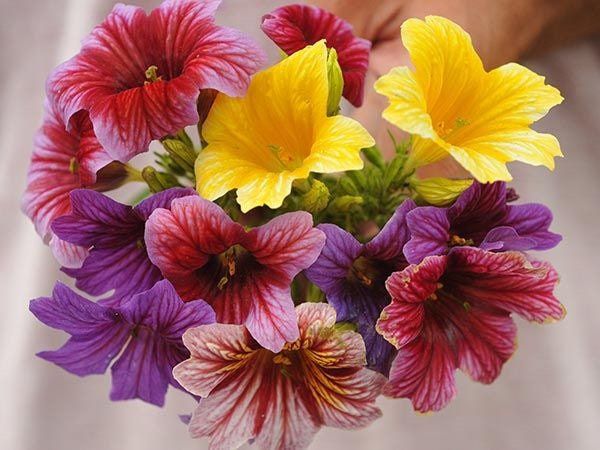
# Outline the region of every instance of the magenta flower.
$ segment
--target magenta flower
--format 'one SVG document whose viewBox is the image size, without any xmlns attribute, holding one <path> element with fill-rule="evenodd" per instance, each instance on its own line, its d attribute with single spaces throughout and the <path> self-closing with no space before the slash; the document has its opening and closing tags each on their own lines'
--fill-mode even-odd
<svg viewBox="0 0 600 450">
<path fill-rule="evenodd" d="M 529 261 L 524 254 L 517 252 L 494 253 L 471 247 L 459 247 L 451 250 L 448 255 L 426 257 L 420 265 L 412 265 L 392 275 L 386 283 L 393 300 L 384 310 L 377 324 L 377 330 L 400 351 L 391 368 L 389 383 L 383 392 L 388 396 L 410 398 L 415 409 L 422 412 L 440 410 L 456 395 L 454 373 L 458 367 L 476 381 L 489 384 L 497 378 L 503 365 L 516 349 L 516 327 L 510 313 L 515 313 L 527 320 L 541 323 L 561 319 L 566 312 L 553 293 L 559 277 L 549 263 Z"/>
<path fill-rule="evenodd" d="M 552 248 L 562 240 L 561 236 L 548 230 L 552 221 L 552 213 L 546 206 L 539 204 L 508 205 L 507 201 L 515 196 L 514 191 L 507 190 L 505 182 L 482 184 L 475 181 L 456 201 L 453 205 L 447 208 L 429 207 L 420 207 L 410 212 L 406 218 L 412 237 L 403 250 L 410 263 L 418 264 L 427 256 L 446 254 L 452 246 L 474 246 L 493 251 L 511 251 L 544 250 Z"/>
<path fill-rule="evenodd" d="M 240 96 L 245 93 L 251 76 L 263 65 L 265 58 L 262 51 L 248 38 L 236 30 L 217 26 L 213 17 L 221 0 L 167 0 L 148 15 L 140 8 L 118 4 L 104 21 L 84 41 L 80 53 L 56 69 L 50 77 L 47 85 L 48 95 L 58 107 L 60 114 L 66 123 L 79 110 L 88 111 L 99 140 L 115 159 L 125 162 L 137 154 L 146 151 L 151 141 L 176 132 L 186 126 L 198 123 L 197 100 L 201 89 L 214 89 L 231 96 Z"/>
<path fill-rule="evenodd" d="M 165 395 L 169 384 L 181 388 L 172 375 L 172 368 L 190 356 L 180 337 L 189 328 L 215 322 L 213 310 L 202 300 L 185 303 L 179 298 L 171 285 L 166 281 L 160 281 L 150 290 L 136 295 L 116 309 L 92 302 L 76 294 L 64 285 L 57 283 L 52 297 L 33 300 L 30 304 L 30 310 L 39 320 L 51 327 L 63 330 L 72 336 L 59 350 L 42 352 L 37 355 L 78 376 L 105 373 L 111 361 L 118 357 L 111 369 L 112 381 L 111 400 L 123 400 L 136 398 L 160 406 L 164 405 Z"/>
<path fill-rule="evenodd" d="M 412 200 L 407 200 L 398 209 L 378 235 L 366 244 L 362 244 L 348 232 L 332 224 L 318 225 L 328 238 L 319 259 L 306 271 L 307 277 L 325 293 L 327 300 L 336 310 L 339 320 L 356 323 L 365 343 L 367 354 L 368 367 L 376 370 L 387 376 L 396 352 L 392 345 L 376 332 L 375 325 L 383 308 L 390 303 L 391 298 L 385 287 L 385 281 L 392 273 L 403 269 L 408 265 L 402 252 L 403 247 L 409 238 L 408 229 L 406 225 L 406 214 L 416 206 Z"/>
<path fill-rule="evenodd" d="M 173 188 L 154 195 L 134 207 L 119 203 L 97 192 L 82 190 L 74 191 L 71 195 L 73 209 L 71 213 L 56 220 L 53 224 L 53 229 L 57 236 L 70 243 L 90 249 L 89 254 L 80 268 L 68 268 L 62 269 L 66 274 L 76 279 L 76 286 L 91 295 L 100 296 L 114 289 L 114 294 L 101 302 L 115 306 L 123 300 L 127 301 L 132 295 L 149 289 L 157 282 L 163 278 L 158 268 L 150 262 L 144 243 L 144 233 L 146 220 L 156 208 L 169 208 L 173 199 L 197 194 L 193 189 Z"/>
<path fill-rule="evenodd" d="M 245 324 L 254 338 L 263 346 L 273 351 L 280 351 L 284 344 L 298 339 L 298 327 L 290 290 L 291 282 L 296 275 L 314 262 L 324 245 L 325 237 L 321 231 L 313 228 L 310 214 L 303 212 L 285 214 L 274 219 L 267 224 L 247 232 L 242 226 L 232 221 L 218 205 L 198 197 L 189 197 L 172 201 L 171 210 L 158 209 L 151 216 L 146 227 L 146 245 L 151 260 L 172 283 L 183 300 L 203 298 L 214 308 L 219 322 L 234 324 Z"/>
<path fill-rule="evenodd" d="M 272 40 L 285 52 L 290 55 L 325 38 L 327 46 L 336 50 L 338 55 L 338 61 L 342 70 L 344 82 L 343 96 L 354 106 L 359 107 L 363 104 L 365 80 L 369 62 L 371 43 L 367 40 L 355 36 L 350 24 L 333 14 L 314 6 L 295 4 L 281 7 L 263 17 L 262 28 L 266 35 Z"/>
<path fill-rule="evenodd" d="M 64 267 L 79 267 L 87 254 L 86 248 L 82 248 L 66 243 L 55 237 L 51 229 L 52 222 L 57 218 L 69 213 L 71 209 L 70 194 L 74 189 L 85 188 L 100 190 L 107 190 L 115 188 L 125 180 L 126 174 L 122 166 L 116 163 L 111 164 L 112 160 L 96 139 L 91 123 L 86 113 L 77 114 L 72 120 L 70 132 L 66 130 L 65 124 L 46 101 L 44 121 L 35 138 L 33 151 L 28 173 L 28 184 L 22 200 L 22 210 L 33 222 L 37 232 L 51 247 L 56 258 Z"/>
<path fill-rule="evenodd" d="M 366 426 L 382 415 L 374 403 L 385 382 L 385 377 L 365 368 L 365 348 L 359 334 L 349 331 L 340 331 L 335 329 L 336 315 L 334 309 L 326 304 L 302 304 L 296 308 L 300 332 L 298 341 L 288 344 L 277 355 L 259 346 L 243 326 L 218 324 L 202 326 L 188 330 L 182 339 L 192 356 L 174 369 L 174 375 L 184 388 L 202 398 L 190 421 L 190 431 L 193 437 L 210 437 L 210 449 L 235 449 L 252 439 L 261 450 L 305 449 L 321 426 L 353 429 Z"/>
</svg>

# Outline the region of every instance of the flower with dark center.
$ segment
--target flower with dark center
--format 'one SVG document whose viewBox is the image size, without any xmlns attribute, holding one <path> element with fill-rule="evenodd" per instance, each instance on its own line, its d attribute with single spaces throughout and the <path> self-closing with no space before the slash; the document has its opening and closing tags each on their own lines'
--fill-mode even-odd
<svg viewBox="0 0 600 450">
<path fill-rule="evenodd" d="M 313 228 L 312 216 L 304 212 L 289 213 L 279 216 L 265 225 L 246 231 L 243 226 L 233 221 L 218 205 L 197 196 L 172 201 L 171 210 L 159 209 L 154 212 L 147 223 L 145 240 L 151 260 L 173 284 L 184 301 L 202 297 L 214 308 L 219 322 L 233 324 L 245 324 L 252 335 L 262 346 L 276 352 L 281 350 L 286 342 L 293 342 L 298 339 L 298 329 L 290 287 L 294 277 L 313 263 L 322 249 L 325 239 L 323 232 Z"/>
</svg>

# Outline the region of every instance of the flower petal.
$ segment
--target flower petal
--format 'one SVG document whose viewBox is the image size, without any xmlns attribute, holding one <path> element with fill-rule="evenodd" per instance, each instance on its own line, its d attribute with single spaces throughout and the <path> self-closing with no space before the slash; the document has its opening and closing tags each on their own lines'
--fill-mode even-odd
<svg viewBox="0 0 600 450">
<path fill-rule="evenodd" d="M 407 223 L 407 214 L 417 206 L 412 199 L 407 199 L 400 205 L 379 233 L 369 242 L 365 246 L 365 254 L 370 257 L 385 261 L 394 261 L 404 258 L 403 252 L 403 248 L 410 238 L 410 232 Z"/>
<path fill-rule="evenodd" d="M 384 387 L 384 395 L 396 398 L 410 398 L 415 410 L 421 412 L 438 411 L 445 407 L 456 395 L 455 379 L 454 374 L 457 364 L 451 348 L 442 330 L 432 320 L 426 322 L 421 336 L 400 349 L 399 353 L 393 363 L 388 384 Z"/>
<path fill-rule="evenodd" d="M 185 303 L 178 297 L 173 287 L 166 281 L 160 281 L 150 290 L 137 295 L 121 307 L 123 318 L 133 326 L 132 337 L 124 351 L 112 368 L 113 386 L 110 396 L 112 400 L 123 400 L 137 398 L 159 406 L 164 404 L 165 395 L 169 383 L 179 387 L 172 375 L 172 368 L 189 356 L 181 340 L 181 336 L 188 328 L 214 322 L 216 317 L 210 306 L 201 300 Z"/>
<path fill-rule="evenodd" d="M 454 249 L 450 254 L 448 265 L 450 275 L 446 283 L 452 286 L 452 292 L 456 297 L 518 314 L 529 321 L 543 322 L 563 319 L 565 313 L 564 308 L 556 298 L 553 292 L 558 282 L 558 274 L 548 263 L 531 262 L 522 254 L 517 252 L 491 253 L 479 249 L 462 247 Z"/>
<path fill-rule="evenodd" d="M 52 253 L 61 266 L 68 268 L 80 268 L 87 257 L 89 253 L 87 248 L 75 245 L 62 240 L 54 235 L 51 239 L 49 243 Z"/>
<path fill-rule="evenodd" d="M 371 43 L 355 36 L 349 23 L 329 12 L 314 6 L 295 4 L 281 7 L 263 17 L 261 28 L 277 45 L 290 55 L 324 38 L 328 47 L 337 49 L 338 60 L 342 69 L 344 80 L 344 96 L 356 107 L 361 107 L 363 99 L 365 78 L 368 66 Z"/>
<path fill-rule="evenodd" d="M 526 237 L 535 241 L 535 245 L 530 249 L 541 250 L 547 250 L 555 247 L 562 239 L 561 235 L 548 231 L 553 219 L 552 213 L 546 206 L 539 204 L 526 204 L 520 205 L 509 206 L 506 217 L 502 220 L 503 225 L 511 227 L 522 237 Z M 512 250 L 518 250 L 515 248 L 505 248 Z"/>
<path fill-rule="evenodd" d="M 407 224 L 410 231 L 410 239 L 405 245 L 403 250 L 408 262 L 412 264 L 419 264 L 425 257 L 435 255 L 442 255 L 447 252 L 450 235 L 450 222 L 448 218 L 446 209 L 435 207 L 418 207 L 407 214 Z"/>
</svg>

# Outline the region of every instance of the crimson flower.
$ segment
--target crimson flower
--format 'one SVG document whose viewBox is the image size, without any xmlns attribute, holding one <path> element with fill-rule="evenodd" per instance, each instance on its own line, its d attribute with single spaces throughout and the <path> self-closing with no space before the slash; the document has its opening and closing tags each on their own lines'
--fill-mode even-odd
<svg viewBox="0 0 600 450">
<path fill-rule="evenodd" d="M 57 106 L 61 116 L 66 123 L 80 110 L 88 111 L 99 141 L 116 160 L 125 161 L 146 150 L 151 141 L 179 131 L 183 127 L 198 123 L 197 100 L 202 89 L 214 89 L 231 96 L 240 96 L 245 93 L 252 75 L 262 66 L 265 59 L 262 51 L 246 36 L 235 30 L 215 25 L 214 14 L 221 0 L 167 0 L 149 14 L 137 7 L 117 4 L 107 18 L 84 40 L 80 53 L 57 68 L 50 77 L 47 86 L 48 95 Z"/>
<path fill-rule="evenodd" d="M 87 113 L 82 112 L 74 116 L 68 132 L 65 124 L 52 106 L 46 101 L 43 124 L 36 134 L 27 180 L 27 187 L 22 200 L 22 210 L 32 220 L 39 235 L 50 245 L 57 260 L 65 267 L 79 267 L 87 254 L 87 249 L 61 241 L 52 232 L 51 225 L 54 220 L 71 212 L 70 192 L 76 189 L 85 188 L 103 191 L 115 188 L 125 180 L 127 174 L 121 164 L 112 162 L 111 158 L 97 140 Z"/>
<path fill-rule="evenodd" d="M 513 312 L 527 320 L 541 323 L 561 319 L 566 312 L 553 293 L 558 280 L 557 272 L 547 263 L 528 260 L 524 254 L 517 252 L 495 253 L 472 247 L 455 247 L 447 255 L 426 257 L 419 265 L 410 265 L 403 271 L 394 273 L 387 281 L 387 287 L 392 299 L 391 304 L 384 309 L 377 324 L 377 331 L 400 350 L 391 368 L 389 382 L 384 391 L 387 396 L 410 398 L 415 409 L 422 412 L 440 410 L 456 395 L 454 373 L 458 367 L 474 380 L 487 384 L 494 381 L 516 348 L 516 326 L 511 317 Z"/>
<path fill-rule="evenodd" d="M 175 379 L 191 393 L 203 397 L 190 421 L 190 432 L 193 437 L 210 437 L 210 449 L 235 449 L 253 439 L 261 450 L 305 449 L 321 426 L 353 429 L 366 426 L 382 415 L 375 402 L 386 380 L 383 375 L 365 368 L 365 348 L 360 335 L 354 332 L 336 329 L 336 312 L 330 305 L 305 303 L 296 308 L 300 332 L 298 340 L 288 344 L 277 354 L 260 347 L 243 326 L 218 324 L 205 325 L 190 329 L 183 335 L 183 342 L 192 354 L 189 359 L 176 366 L 173 372 Z"/>
<path fill-rule="evenodd" d="M 213 308 L 220 323 L 245 324 L 252 335 L 262 346 L 278 352 L 286 342 L 294 342 L 298 337 L 298 327 L 290 289 L 293 278 L 315 261 L 324 245 L 325 237 L 323 232 L 313 228 L 312 216 L 305 212 L 290 213 L 279 216 L 263 226 L 247 231 L 243 226 L 235 222 L 217 205 L 198 196 L 172 200 L 170 210 L 158 209 L 153 212 L 146 225 L 145 242 L 150 259 L 173 285 L 184 300 L 205 299 Z"/>
<path fill-rule="evenodd" d="M 363 104 L 365 82 L 371 46 L 371 42 L 354 35 L 351 25 L 335 15 L 318 7 L 295 4 L 281 7 L 263 17 L 262 28 L 266 35 L 272 40 L 285 52 L 290 55 L 325 38 L 328 47 L 335 49 L 338 55 L 338 61 L 342 70 L 344 82 L 343 96 L 354 106 L 359 107 Z"/>
</svg>

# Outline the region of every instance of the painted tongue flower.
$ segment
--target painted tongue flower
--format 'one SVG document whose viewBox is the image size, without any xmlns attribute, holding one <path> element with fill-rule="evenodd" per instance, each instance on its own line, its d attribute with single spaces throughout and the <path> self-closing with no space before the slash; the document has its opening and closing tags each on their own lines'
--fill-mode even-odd
<svg viewBox="0 0 600 450">
<path fill-rule="evenodd" d="M 295 4 L 281 7 L 264 16 L 262 20 L 262 29 L 268 37 L 272 40 L 286 53 L 290 55 L 325 38 L 328 47 L 336 50 L 344 81 L 344 96 L 354 107 L 359 107 L 363 104 L 365 79 L 368 67 L 371 42 L 355 36 L 349 23 L 329 12 L 314 6 Z"/>
<path fill-rule="evenodd" d="M 84 41 L 80 53 L 56 69 L 49 79 L 47 87 L 49 97 L 58 105 L 60 114 L 66 123 L 79 110 L 88 111 L 100 142 L 114 158 L 124 162 L 146 150 L 151 141 L 176 132 L 186 126 L 198 123 L 197 100 L 201 89 L 214 89 L 233 96 L 243 95 L 251 77 L 265 62 L 265 55 L 250 39 L 235 30 L 218 26 L 214 23 L 214 14 L 221 0 L 167 0 L 148 15 L 140 8 L 118 4 L 107 17 Z"/>
<path fill-rule="evenodd" d="M 546 206 L 539 204 L 507 205 L 508 193 L 505 183 L 481 184 L 475 181 L 456 201 L 453 205 L 447 208 L 427 207 L 419 207 L 410 212 L 407 217 L 411 238 L 404 248 L 404 253 L 408 261 L 415 264 L 421 262 L 426 256 L 446 254 L 452 246 L 477 246 L 486 250 L 509 251 L 544 250 L 552 248 L 560 242 L 562 236 L 548 231 L 552 220 L 552 213 Z"/>
<path fill-rule="evenodd" d="M 114 290 L 113 294 L 103 302 L 113 305 L 128 299 L 131 295 L 150 289 L 155 283 L 163 278 L 158 268 L 153 265 L 149 259 L 144 243 L 144 232 L 146 220 L 156 208 L 168 208 L 173 199 L 197 194 L 192 189 L 174 188 L 156 194 L 133 207 L 119 203 L 97 192 L 82 190 L 74 191 L 71 195 L 73 209 L 71 213 L 56 220 L 53 224 L 53 230 L 62 240 L 91 249 L 81 268 L 63 270 L 66 274 L 76 279 L 76 286 L 91 295 L 98 296 Z"/>
<path fill-rule="evenodd" d="M 409 19 L 402 25 L 402 40 L 410 55 L 415 72 L 406 67 L 396 68 L 375 83 L 376 92 L 388 97 L 391 106 L 383 113 L 384 118 L 401 129 L 414 135 L 414 143 L 408 164 L 417 167 L 451 156 L 480 182 L 508 181 L 512 179 L 505 164 L 514 160 L 537 166 L 541 165 L 554 169 L 554 157 L 562 156 L 558 141 L 554 136 L 533 131 L 529 126 L 546 115 L 549 110 L 563 100 L 558 90 L 544 83 L 544 78 L 517 64 L 511 63 L 487 72 L 472 45 L 470 36 L 456 24 L 442 17 L 428 16 L 425 20 Z"/>
<path fill-rule="evenodd" d="M 310 172 L 329 173 L 363 168 L 359 150 L 375 145 L 373 139 L 357 121 L 341 116 L 327 117 L 327 106 L 329 91 L 327 71 L 327 49 L 323 41 L 298 52 L 271 68 L 256 75 L 253 79 L 246 96 L 240 99 L 218 95 L 203 127 L 203 136 L 209 145 L 201 152 L 196 162 L 197 189 L 202 196 L 212 201 L 237 188 L 237 199 L 244 212 L 258 206 L 266 205 L 277 209 L 289 194 L 294 180 L 307 178 Z"/>
<path fill-rule="evenodd" d="M 398 209 L 378 235 L 368 243 L 363 245 L 349 233 L 331 223 L 317 227 L 324 232 L 327 238 L 325 246 L 319 258 L 306 272 L 307 277 L 325 293 L 328 301 L 336 309 L 339 321 L 347 321 L 356 323 L 366 345 L 368 366 L 387 376 L 391 362 L 395 354 L 394 348 L 375 331 L 375 324 L 383 309 L 392 300 L 385 287 L 385 281 L 393 272 L 404 269 L 407 264 L 402 252 L 403 247 L 409 237 L 405 221 L 406 215 L 416 205 L 410 200 L 406 200 Z"/>
<path fill-rule="evenodd" d="M 335 328 L 336 316 L 334 309 L 328 305 L 307 303 L 296 307 L 300 335 L 296 342 L 288 344 L 277 354 L 260 347 L 243 326 L 215 324 L 190 329 L 183 335 L 184 342 L 191 354 L 191 358 L 174 368 L 174 376 L 189 392 L 202 397 L 190 423 L 190 431 L 193 437 L 210 437 L 210 449 L 237 449 L 251 439 L 263 450 L 303 449 L 309 445 L 314 435 L 321 426 L 354 429 L 366 426 L 382 415 L 374 403 L 385 382 L 385 377 L 365 368 L 365 348 L 359 334 L 349 331 L 340 331 Z"/>
<path fill-rule="evenodd" d="M 28 173 L 27 188 L 22 200 L 22 210 L 32 220 L 39 235 L 50 244 L 54 254 L 61 265 L 69 267 L 79 267 L 87 254 L 86 248 L 77 247 L 60 240 L 52 233 L 51 225 L 55 219 L 71 212 L 70 192 L 79 188 L 86 188 L 100 190 L 108 190 L 118 187 L 127 177 L 124 167 L 118 163 L 112 163 L 112 159 L 97 141 L 90 121 L 86 113 L 77 114 L 72 121 L 71 130 L 67 131 L 64 123 L 50 104 L 46 101 L 44 121 L 35 138 L 33 152 Z"/>
<path fill-rule="evenodd" d="M 173 284 L 184 301 L 202 297 L 215 309 L 218 321 L 224 323 L 245 324 L 252 335 L 263 347 L 278 352 L 286 342 L 294 342 L 298 337 L 298 328 L 290 288 L 293 278 L 313 263 L 322 249 L 325 239 L 323 232 L 313 228 L 311 215 L 304 212 L 283 214 L 265 225 L 246 232 L 242 226 L 232 221 L 218 205 L 196 196 L 173 200 L 170 211 L 158 208 L 151 216 L 146 226 L 146 243 L 151 260 Z"/>
<path fill-rule="evenodd" d="M 387 282 L 387 288 L 393 299 L 391 304 L 384 309 L 377 324 L 377 330 L 400 351 L 391 368 L 389 383 L 384 390 L 385 394 L 392 397 L 410 398 L 416 410 L 423 412 L 440 410 L 456 395 L 454 373 L 458 367 L 476 381 L 489 384 L 497 378 L 503 365 L 516 349 L 516 328 L 510 313 L 515 313 L 527 320 L 542 323 L 561 319 L 566 312 L 553 293 L 559 277 L 548 263 L 531 262 L 520 252 L 491 253 L 477 248 L 461 247 L 452 249 L 447 256 L 433 256 L 425 258 L 421 264 L 408 266 L 404 271 L 394 273 Z"/>
<path fill-rule="evenodd" d="M 171 285 L 164 280 L 157 283 L 152 289 L 134 296 L 118 308 L 113 308 L 92 302 L 76 294 L 64 285 L 57 283 L 52 297 L 33 300 L 29 308 L 37 318 L 48 326 L 67 332 L 71 337 L 59 350 L 40 352 L 38 356 L 57 365 L 70 372 L 79 376 L 105 373 L 112 360 L 117 359 L 111 368 L 112 382 L 111 400 L 124 400 L 136 398 L 160 406 L 164 405 L 165 395 L 169 384 L 181 388 L 172 375 L 172 368 L 190 355 L 180 339 L 186 329 L 215 322 L 214 311 L 202 300 L 183 303 Z"/>
</svg>

